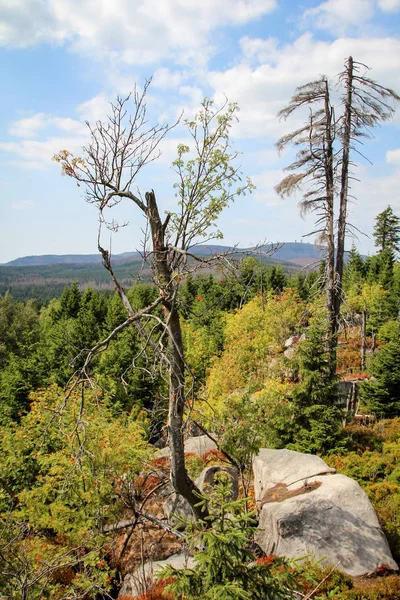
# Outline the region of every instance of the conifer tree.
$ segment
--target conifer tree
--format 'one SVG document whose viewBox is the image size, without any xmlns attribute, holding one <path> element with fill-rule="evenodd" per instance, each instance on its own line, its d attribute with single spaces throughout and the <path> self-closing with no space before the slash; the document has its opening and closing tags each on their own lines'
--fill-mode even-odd
<svg viewBox="0 0 400 600">
<path fill-rule="evenodd" d="M 375 246 L 379 248 L 380 251 L 384 251 L 388 248 L 396 252 L 400 252 L 400 217 L 394 214 L 390 205 L 385 210 L 377 215 L 373 235 L 375 239 Z"/>
<path fill-rule="evenodd" d="M 365 275 L 365 267 L 364 262 L 354 243 L 349 253 L 349 257 L 344 271 L 344 282 L 347 289 L 353 285 L 361 285 L 362 282 Z"/>
<path fill-rule="evenodd" d="M 361 387 L 361 398 L 365 403 L 368 410 L 382 417 L 390 417 L 399 416 L 400 412 L 400 326 L 398 322 L 394 322 L 392 326 L 391 339 L 372 359 L 369 365 L 369 370 L 373 378 L 364 382 Z"/>
</svg>

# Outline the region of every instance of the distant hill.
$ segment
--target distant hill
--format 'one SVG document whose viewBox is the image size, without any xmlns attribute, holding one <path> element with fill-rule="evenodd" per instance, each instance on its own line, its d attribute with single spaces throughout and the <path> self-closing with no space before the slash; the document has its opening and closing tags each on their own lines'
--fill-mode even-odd
<svg viewBox="0 0 400 600">
<path fill-rule="evenodd" d="M 32 266 L 59 265 L 88 264 L 101 264 L 101 258 L 100 253 L 87 255 L 81 254 L 51 255 L 26 256 L 18 258 L 7 263 L 1 266 L 11 267 Z M 313 245 L 308 243 L 286 242 L 282 246 L 273 256 L 275 260 L 283 261 L 314 260 L 321 257 L 321 251 Z M 192 254 L 203 255 L 222 253 L 231 249 L 230 247 L 219 245 L 198 245 L 191 249 Z M 119 254 L 114 254 L 113 261 L 120 263 L 140 259 L 140 252 L 126 252 Z M 236 248 L 237 253 L 251 251 L 251 247 L 242 249 Z M 264 251 L 271 247 L 271 245 L 261 247 L 260 251 Z"/>
<path fill-rule="evenodd" d="M 15 267 L 26 266 L 64 265 L 81 264 L 100 264 L 102 259 L 100 253 L 96 254 L 90 254 L 86 255 L 80 254 L 54 255 L 37 255 L 21 257 L 11 261 L 1 266 L 11 266 Z M 127 261 L 135 257 L 139 257 L 139 252 L 128 252 L 121 254 L 115 255 L 115 259 L 119 261 Z"/>
<path fill-rule="evenodd" d="M 68 254 L 70 255 L 50 255 L 22 257 L 0 266 L 0 295 L 8 291 L 17 299 L 25 300 L 29 298 L 36 298 L 42 301 L 46 301 L 60 296 L 65 286 L 76 281 L 83 290 L 89 284 L 96 290 L 110 291 L 114 289 L 109 273 L 104 268 L 101 262 L 101 256 L 96 254 L 90 255 Z M 268 265 L 281 264 L 287 273 L 293 273 L 305 266 L 314 264 L 321 256 L 320 251 L 311 244 L 291 242 L 285 244 L 270 256 L 262 253 L 269 249 L 267 245 L 254 254 L 259 260 Z M 142 280 L 150 279 L 150 270 L 143 266 L 142 258 L 139 252 L 131 252 L 113 255 L 113 261 L 114 271 L 122 284 L 128 286 L 132 284 L 140 271 Z M 204 245 L 192 248 L 191 253 L 202 256 L 206 256 L 227 251 L 230 247 L 219 245 Z M 236 249 L 238 259 L 245 253 L 251 252 L 252 249 Z"/>
</svg>

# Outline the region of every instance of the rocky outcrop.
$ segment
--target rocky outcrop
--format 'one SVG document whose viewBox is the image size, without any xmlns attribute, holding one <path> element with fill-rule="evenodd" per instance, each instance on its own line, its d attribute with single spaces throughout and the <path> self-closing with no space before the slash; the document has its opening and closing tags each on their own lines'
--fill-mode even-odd
<svg viewBox="0 0 400 600">
<path fill-rule="evenodd" d="M 192 568 L 195 564 L 193 558 L 184 554 L 175 554 L 162 561 L 147 562 L 140 566 L 132 573 L 127 574 L 121 587 L 118 597 L 135 597 L 145 593 L 151 586 L 153 580 L 157 575 L 165 566 L 170 565 L 177 569 L 188 568 Z"/>
<path fill-rule="evenodd" d="M 163 507 L 164 514 L 168 521 L 175 526 L 179 525 L 183 521 L 189 521 L 194 518 L 191 507 L 187 501 L 180 495 L 175 493 L 171 485 L 166 496 Z M 235 500 L 238 496 L 238 475 L 237 470 L 233 467 L 217 466 L 206 467 L 195 481 L 196 485 L 200 491 L 208 492 L 208 488 L 212 487 L 215 483 L 215 477 L 217 473 L 224 472 L 229 475 L 231 482 L 231 499 Z"/>
<path fill-rule="evenodd" d="M 303 481 L 311 477 L 324 474 L 335 473 L 335 469 L 331 468 L 318 456 L 300 453 L 285 449 L 279 450 L 261 449 L 258 454 L 254 459 L 253 463 L 255 498 L 257 502 L 261 502 L 265 491 L 280 483 L 288 485 Z"/>
<path fill-rule="evenodd" d="M 297 558 L 308 555 L 327 564 L 333 565 L 350 575 L 356 576 L 369 574 L 384 566 L 394 570 L 398 568 L 392 557 L 385 537 L 381 529 L 375 512 L 365 493 L 355 481 L 343 475 L 337 474 L 318 457 L 285 450 L 266 450 L 262 449 L 254 461 L 255 492 L 260 510 L 260 520 L 256 541 L 267 554 L 272 553 L 289 558 Z"/>
<path fill-rule="evenodd" d="M 213 449 L 217 449 L 217 445 L 206 435 L 200 435 L 202 436 L 191 437 L 187 439 L 184 443 L 184 449 L 185 453 L 191 453 L 196 455 L 201 456 Z M 155 455 L 158 458 L 169 457 L 170 453 L 169 446 L 157 451 Z"/>
</svg>

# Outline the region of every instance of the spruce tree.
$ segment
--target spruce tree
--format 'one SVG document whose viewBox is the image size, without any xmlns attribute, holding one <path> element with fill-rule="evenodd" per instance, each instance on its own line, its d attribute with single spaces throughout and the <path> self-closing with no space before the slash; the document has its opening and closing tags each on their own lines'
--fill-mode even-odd
<svg viewBox="0 0 400 600">
<path fill-rule="evenodd" d="M 394 214 L 390 205 L 383 212 L 377 215 L 373 235 L 375 239 L 375 246 L 377 247 L 382 251 L 389 249 L 400 252 L 400 217 Z"/>
<path fill-rule="evenodd" d="M 373 378 L 364 382 L 361 387 L 361 397 L 369 411 L 374 413 L 382 417 L 391 417 L 400 415 L 400 323 L 394 322 L 390 341 L 381 349 L 371 361 L 369 365 L 369 370 Z"/>
<path fill-rule="evenodd" d="M 365 274 L 365 265 L 363 260 L 354 243 L 353 244 L 351 250 L 350 249 L 348 260 L 344 272 L 344 282 L 346 290 L 347 290 L 354 285 L 359 286 L 362 284 Z"/>
</svg>

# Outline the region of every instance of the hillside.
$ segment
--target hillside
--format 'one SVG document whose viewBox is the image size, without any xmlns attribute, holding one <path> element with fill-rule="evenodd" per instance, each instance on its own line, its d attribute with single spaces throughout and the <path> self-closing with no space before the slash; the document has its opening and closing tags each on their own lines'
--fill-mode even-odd
<svg viewBox="0 0 400 600">
<path fill-rule="evenodd" d="M 65 255 L 36 255 L 21 257 L 13 260 L 3 265 L 7 267 L 14 267 L 56 265 L 87 264 L 101 264 L 101 254 L 67 254 Z M 287 261 L 295 263 L 300 260 L 307 260 L 311 261 L 319 258 L 321 254 L 319 248 L 309 243 L 286 242 L 274 253 L 274 259 L 280 261 Z M 218 245 L 197 245 L 192 250 L 193 254 L 200 255 L 214 254 L 218 252 L 224 252 L 230 249 L 228 246 Z M 140 259 L 140 252 L 127 252 L 114 255 L 114 262 L 125 262 Z M 272 245 L 270 244 L 262 247 L 262 251 L 268 250 Z M 244 249 L 236 249 L 240 252 L 248 251 L 249 247 Z"/>
<path fill-rule="evenodd" d="M 69 254 L 61 255 L 27 256 L 16 259 L 0 267 L 0 295 L 8 291 L 17 299 L 26 299 L 32 297 L 45 301 L 60 295 L 65 285 L 76 281 L 83 288 L 90 284 L 95 290 L 113 290 L 113 285 L 108 272 L 103 268 L 100 255 L 92 255 Z M 311 244 L 288 242 L 283 245 L 272 256 L 256 254 L 257 258 L 264 263 L 271 266 L 281 264 L 287 274 L 298 271 L 302 267 L 315 263 L 320 257 L 319 250 Z M 139 252 L 116 254 L 113 258 L 114 269 L 120 281 L 125 285 L 129 285 L 137 276 L 142 267 L 142 259 Z M 227 251 L 230 247 L 218 245 L 193 247 L 193 253 L 200 256 L 206 256 Z M 141 271 L 141 276 L 144 281 L 149 278 L 149 273 L 146 268 Z M 237 249 L 237 259 L 239 260 L 248 249 Z M 266 245 L 260 252 L 268 250 Z"/>
</svg>

